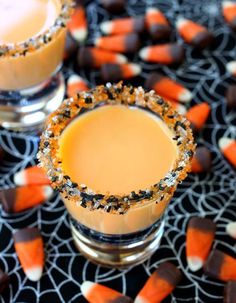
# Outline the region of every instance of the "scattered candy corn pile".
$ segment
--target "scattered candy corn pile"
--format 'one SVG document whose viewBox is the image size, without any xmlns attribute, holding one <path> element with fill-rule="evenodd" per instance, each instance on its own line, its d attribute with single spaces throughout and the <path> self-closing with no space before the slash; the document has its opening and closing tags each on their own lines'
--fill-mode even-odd
<svg viewBox="0 0 236 303">
<path fill-rule="evenodd" d="M 183 41 L 199 51 L 214 44 L 214 36 L 212 32 L 202 25 L 182 17 L 177 18 L 174 29 L 163 12 L 155 7 L 148 8 L 143 16 L 117 18 L 100 23 L 100 36 L 93 41 L 93 45 L 86 45 L 86 40 L 88 33 L 88 25 L 85 7 L 77 0 L 77 5 L 73 16 L 68 26 L 69 32 L 67 36 L 64 58 L 66 62 L 73 59 L 78 71 L 80 67 L 97 71 L 104 82 L 128 79 L 138 76 L 141 72 L 141 65 L 128 60 L 138 53 L 140 60 L 152 63 L 158 63 L 162 65 L 178 65 L 185 61 L 185 53 L 184 44 L 172 43 L 168 42 L 175 29 Z M 217 227 L 217 223 L 208 218 L 193 217 L 189 220 L 186 232 L 186 260 L 190 271 L 200 271 L 211 278 L 225 282 L 224 303 L 236 303 L 236 258 L 224 251 L 214 248 L 214 238 Z M 126 303 L 150 303 L 161 302 L 179 285 L 183 276 L 181 269 L 182 264 L 174 264 L 162 261 L 149 278 L 134 300 L 108 287 L 89 281 L 84 281 L 81 286 L 81 291 L 84 297 L 91 303 L 121 302 Z M 52 196 L 53 191 L 50 186 L 50 182 L 40 168 L 33 166 L 14 175 L 14 182 L 17 187 L 1 190 L 0 195 L 0 202 L 3 210 L 9 214 L 25 211 L 30 208 L 41 204 Z M 211 113 L 211 106 L 203 100 L 198 105 L 190 106 L 193 93 L 177 81 L 159 72 L 148 73 L 144 86 L 148 89 L 153 89 L 167 101 L 171 103 L 181 114 L 185 114 L 191 123 L 192 128 L 196 137 L 203 127 Z M 30 280 L 37 281 L 42 277 L 45 259 L 42 236 L 37 228 L 28 227 L 14 231 L 13 235 L 15 251 L 24 272 Z M 197 149 L 192 162 L 192 173 L 206 173 L 211 170 L 212 162 L 211 150 L 202 144 Z M 231 166 L 236 169 L 236 138 L 221 137 L 217 146 Z M 88 90 L 90 86 L 88 82 L 75 72 L 70 72 L 67 81 L 67 96 L 70 97 L 81 91 Z M 227 24 L 236 32 L 236 2 L 230 1 L 222 1 L 222 14 Z M 114 14 L 125 11 L 126 0 L 100 0 L 105 10 Z M 236 84 L 227 87 L 226 96 L 227 107 L 234 112 L 236 108 Z M 0 294 L 7 288 L 10 282 L 9 276 L 0 269 Z M 232 222 L 224 226 L 228 235 L 236 240 L 236 222 Z M 232 76 L 236 78 L 236 60 L 226 63 L 226 69 Z M 142 38 L 146 33 L 153 41 L 152 45 L 142 47 Z M 4 156 L 4 151 L 0 146 L 0 161 Z"/>
</svg>

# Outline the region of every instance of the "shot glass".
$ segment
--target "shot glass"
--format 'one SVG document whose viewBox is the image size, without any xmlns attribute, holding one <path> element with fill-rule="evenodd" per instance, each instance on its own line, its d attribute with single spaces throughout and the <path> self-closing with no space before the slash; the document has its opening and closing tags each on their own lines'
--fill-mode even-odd
<svg viewBox="0 0 236 303">
<path fill-rule="evenodd" d="M 117 267 L 125 267 L 141 263 L 157 250 L 164 230 L 165 212 L 178 184 L 186 177 L 191 165 L 191 161 L 195 148 L 189 122 L 185 118 L 174 111 L 170 104 L 165 102 L 152 91 L 147 93 L 140 87 L 136 88 L 119 84 L 113 85 L 99 86 L 88 92 L 84 92 L 64 101 L 57 111 L 48 119 L 45 129 L 42 135 L 38 157 L 40 164 L 45 170 L 51 181 L 53 187 L 59 191 L 69 213 L 72 235 L 75 243 L 81 253 L 93 262 L 106 266 Z M 59 153 L 60 139 L 62 133 L 73 120 L 86 112 L 107 104 L 112 105 L 122 105 L 130 107 L 134 106 L 149 111 L 163 120 L 173 134 L 173 139 L 176 143 L 178 150 L 177 159 L 172 170 L 167 173 L 165 177 L 148 188 L 138 190 L 127 195 L 119 196 L 111 193 L 107 194 L 97 192 L 83 184 L 76 184 L 63 170 Z"/>
<path fill-rule="evenodd" d="M 64 78 L 61 71 L 66 31 L 66 24 L 72 12 L 72 0 L 57 0 L 60 7 L 59 13 L 53 24 L 42 32 L 22 42 L 0 44 L 0 125 L 5 128 L 20 130 L 26 130 L 39 127 L 50 113 L 59 107 L 64 98 L 65 89 Z"/>
</svg>

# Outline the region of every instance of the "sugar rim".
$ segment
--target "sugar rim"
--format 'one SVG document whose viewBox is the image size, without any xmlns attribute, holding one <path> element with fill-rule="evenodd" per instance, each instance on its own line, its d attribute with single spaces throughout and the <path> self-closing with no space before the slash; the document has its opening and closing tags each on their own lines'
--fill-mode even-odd
<svg viewBox="0 0 236 303">
<path fill-rule="evenodd" d="M 32 52 L 39 49 L 43 46 L 47 44 L 58 34 L 61 29 L 66 27 L 66 23 L 67 23 L 73 11 L 74 3 L 73 5 L 73 0 L 61 0 L 61 11 L 59 15 L 56 19 L 53 25 L 44 32 L 32 38 L 30 38 L 22 42 L 16 43 L 8 43 L 0 45 L 0 59 L 4 57 L 15 57 L 24 56 L 28 53 Z"/>
<path fill-rule="evenodd" d="M 142 87 L 124 86 L 120 82 L 115 85 L 109 84 L 98 86 L 89 91 L 80 93 L 71 98 L 65 100 L 62 104 L 48 119 L 45 125 L 45 129 L 41 137 L 40 145 L 38 154 L 39 164 L 46 172 L 52 184 L 53 188 L 59 191 L 64 198 L 81 206 L 90 210 L 99 209 L 109 212 L 123 214 L 133 205 L 141 205 L 155 199 L 157 203 L 165 199 L 171 198 L 177 186 L 187 175 L 191 168 L 191 160 L 195 150 L 192 132 L 189 121 L 184 117 L 180 115 L 172 108 L 171 104 L 166 102 L 152 91 L 146 93 Z M 59 139 L 62 132 L 72 119 L 84 110 L 92 110 L 96 105 L 110 104 L 111 105 L 120 104 L 128 106 L 135 105 L 142 108 L 146 108 L 159 115 L 168 126 L 174 135 L 173 140 L 175 140 L 179 150 L 179 154 L 173 169 L 160 181 L 149 188 L 136 192 L 132 191 L 129 195 L 122 195 L 124 196 L 97 193 L 83 184 L 77 184 L 62 170 L 62 162 L 57 153 L 59 146 Z"/>
</svg>

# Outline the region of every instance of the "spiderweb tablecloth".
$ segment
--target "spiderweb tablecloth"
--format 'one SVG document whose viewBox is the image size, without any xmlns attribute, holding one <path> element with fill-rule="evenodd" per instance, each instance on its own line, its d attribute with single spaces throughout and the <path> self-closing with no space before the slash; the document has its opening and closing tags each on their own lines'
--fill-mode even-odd
<svg viewBox="0 0 236 303">
<path fill-rule="evenodd" d="M 141 62 L 136 54 L 133 61 L 140 62 L 143 69 L 141 77 L 132 83 L 140 85 L 147 76 L 150 71 L 161 70 L 187 87 L 194 93 L 193 104 L 206 101 L 211 104 L 212 112 L 207 124 L 198 137 L 197 142 L 206 146 L 211 150 L 213 157 L 212 173 L 197 175 L 190 174 L 178 189 L 169 207 L 165 227 L 165 233 L 160 248 L 149 260 L 138 266 L 125 270 L 108 269 L 93 265 L 78 253 L 73 243 L 69 228 L 68 217 L 62 202 L 56 192 L 52 199 L 43 205 L 17 215 L 7 215 L 0 209 L 0 267 L 9 273 L 11 282 L 10 287 L 0 298 L 1 303 L 41 303 L 56 302 L 81 303 L 87 302 L 81 297 L 80 286 L 83 280 L 95 281 L 112 287 L 134 298 L 138 291 L 160 262 L 167 260 L 179 265 L 184 275 L 184 279 L 173 293 L 163 302 L 191 302 L 218 303 L 223 302 L 223 283 L 206 277 L 201 271 L 193 273 L 188 269 L 185 258 L 185 235 L 186 225 L 190 217 L 194 215 L 206 216 L 213 219 L 217 224 L 217 230 L 214 246 L 235 256 L 236 250 L 236 242 L 224 233 L 226 224 L 232 220 L 236 221 L 236 173 L 232 166 L 224 159 L 218 148 L 218 140 L 221 136 L 236 137 L 236 111 L 229 111 L 226 106 L 224 95 L 226 87 L 233 81 L 227 73 L 225 67 L 226 62 L 236 58 L 236 36 L 224 22 L 221 13 L 221 1 L 215 0 L 178 0 L 158 0 L 154 1 L 130 0 L 127 4 L 127 13 L 132 16 L 143 14 L 146 8 L 154 5 L 163 10 L 173 25 L 177 16 L 181 15 L 207 26 L 214 34 L 216 38 L 216 44 L 209 50 L 204 50 L 200 55 L 189 46 L 185 45 L 186 51 L 186 62 L 177 68 L 161 67 L 160 65 Z M 25 276 L 20 266 L 14 250 L 11 234 L 13 230 L 26 226 L 39 226 L 45 243 L 46 262 L 43 277 L 39 282 L 31 282 Z M 7 152 L 8 156 L 0 168 L 0 188 L 13 187 L 13 174 L 26 166 L 34 164 L 38 145 L 38 137 L 33 135 L 27 136 L 23 134 L 11 133 L 1 129 L 0 134 L 0 143 Z M 87 1 L 87 13 L 90 27 L 89 43 L 100 34 L 98 30 L 98 22 L 109 19 L 109 15 L 97 1 Z M 81 70 L 80 74 L 88 79 L 91 85 L 100 83 L 99 72 Z M 182 41 L 174 30 L 170 40 Z M 69 75 L 73 66 L 72 62 L 65 70 L 65 75 Z M 148 45 L 151 41 L 144 41 L 142 45 Z"/>
</svg>

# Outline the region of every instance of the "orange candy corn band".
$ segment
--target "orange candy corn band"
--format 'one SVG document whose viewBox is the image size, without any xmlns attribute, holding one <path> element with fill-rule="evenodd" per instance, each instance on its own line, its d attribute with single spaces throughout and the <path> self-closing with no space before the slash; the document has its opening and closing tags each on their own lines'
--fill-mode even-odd
<svg viewBox="0 0 236 303">
<path fill-rule="evenodd" d="M 215 236 L 216 225 L 211 219 L 196 217 L 190 219 L 188 224 L 186 236 L 186 255 L 187 259 L 190 269 L 194 271 L 200 269 L 204 263 L 208 256 Z"/>
<path fill-rule="evenodd" d="M 0 197 L 4 211 L 10 213 L 19 212 L 29 208 L 33 207 L 42 203 L 52 195 L 53 191 L 50 186 L 47 186 L 35 185 L 33 186 L 25 186 L 13 188 L 14 189 L 2 190 L 0 193 Z"/>
<path fill-rule="evenodd" d="M 227 146 L 222 150 L 224 155 L 235 168 L 236 168 L 236 140 L 235 140 Z"/>
<path fill-rule="evenodd" d="M 211 254 L 206 263 L 204 267 L 204 270 L 206 274 L 213 278 L 218 279 L 223 281 L 236 280 L 236 259 L 227 254 L 222 252 L 219 250 L 214 250 Z"/>
<path fill-rule="evenodd" d="M 76 7 L 74 12 L 69 21 L 67 25 L 67 27 L 71 34 L 74 39 L 78 41 L 82 41 L 86 38 L 87 34 L 87 25 L 86 14 L 85 10 L 83 6 L 80 5 Z"/>
<path fill-rule="evenodd" d="M 45 125 L 45 129 L 40 141 L 40 150 L 38 154 L 38 158 L 42 166 L 46 171 L 49 178 L 52 182 L 52 186 L 61 192 L 62 195 L 74 203 L 88 207 L 92 210 L 95 209 L 94 201 L 96 201 L 96 208 L 98 203 L 101 211 L 122 214 L 126 212 L 130 206 L 138 203 L 140 205 L 150 200 L 156 199 L 156 203 L 170 197 L 175 189 L 178 183 L 185 178 L 191 166 L 191 161 L 195 147 L 192 134 L 189 123 L 185 117 L 179 115 L 172 107 L 153 92 L 145 92 L 141 87 L 123 86 L 121 82 L 115 85 L 98 86 L 92 90 L 80 93 L 72 98 L 65 100 L 62 104 L 49 118 Z M 132 192 L 128 195 L 123 196 L 104 194 L 98 194 L 85 186 L 87 185 L 73 183 L 71 180 L 63 171 L 60 157 L 57 153 L 60 136 L 64 129 L 73 118 L 78 116 L 81 110 L 87 109 L 90 110 L 101 103 L 106 104 L 114 104 L 114 99 L 117 104 L 121 104 L 125 106 L 141 106 L 150 110 L 160 116 L 168 126 L 174 135 L 173 140 L 177 141 L 179 151 L 177 160 L 172 171 L 167 174 L 165 178 L 160 181 L 149 188 L 138 192 Z"/>
<path fill-rule="evenodd" d="M 79 63 L 79 65 L 85 67 L 89 67 L 100 68 L 103 64 L 110 63 L 124 63 L 128 60 L 124 56 L 113 52 L 92 47 L 85 47 L 80 49 L 78 57 Z"/>
<path fill-rule="evenodd" d="M 163 64 L 169 65 L 173 64 L 177 64 L 181 63 L 184 59 L 184 50 L 182 46 L 177 44 L 161 44 L 163 45 L 159 45 L 149 46 L 144 48 L 140 50 L 139 54 L 141 58 L 145 61 L 149 62 L 153 62 Z"/>
<path fill-rule="evenodd" d="M 146 15 L 146 22 L 148 26 L 150 26 L 154 24 L 170 25 L 166 18 L 164 14 L 160 11 L 156 9 L 154 10 L 148 10 L 147 14 Z"/>
<path fill-rule="evenodd" d="M 169 38 L 169 37 L 171 33 L 171 28 L 168 21 L 165 16 L 162 12 L 155 8 L 151 8 L 147 11 L 145 19 L 147 28 L 150 34 L 153 39 L 164 39 Z"/>
<path fill-rule="evenodd" d="M 223 15 L 225 19 L 229 24 L 231 26 L 233 30 L 236 30 L 236 3 L 232 1 L 227 1 L 223 2 Z"/>
<path fill-rule="evenodd" d="M 144 31 L 145 25 L 144 19 L 143 17 L 131 18 L 133 17 L 129 17 L 127 18 L 117 19 L 110 21 L 108 21 L 101 23 L 101 30 L 106 34 L 116 35 L 119 34 L 131 33 L 135 32 L 140 33 Z"/>
<path fill-rule="evenodd" d="M 33 281 L 37 281 L 41 277 L 42 271 L 44 264 L 44 258 L 43 241 L 41 236 L 37 228 L 26 228 L 17 231 L 13 234 L 14 242 L 15 249 L 23 269 L 29 279 Z"/>
<path fill-rule="evenodd" d="M 137 296 L 134 303 L 156 303 L 160 302 L 171 293 L 176 286 L 180 281 L 182 279 L 182 275 L 179 269 L 172 264 L 168 262 L 163 262 L 158 268 L 149 278 L 146 283 Z"/>
<path fill-rule="evenodd" d="M 201 25 L 190 20 L 181 18 L 177 21 L 177 29 L 179 33 L 186 42 L 195 46 L 196 47 L 203 48 L 210 45 L 211 44 L 213 40 L 213 36 L 208 30 L 208 29 Z"/>
<path fill-rule="evenodd" d="M 129 34 L 121 34 L 113 36 L 101 37 L 96 40 L 95 43 L 97 47 L 111 51 L 119 52 L 124 53 L 129 52 L 133 53 L 137 51 L 139 47 L 140 43 L 139 36 L 135 33 L 131 33 Z"/>
<path fill-rule="evenodd" d="M 190 121 L 192 125 L 194 130 L 200 130 L 204 125 L 207 120 L 210 113 L 211 109 L 208 103 L 204 102 L 199 104 L 198 104 L 189 109 L 187 113 L 186 114 L 186 118 Z"/>
<path fill-rule="evenodd" d="M 206 31 L 206 29 L 202 26 L 189 20 L 187 20 L 178 30 L 180 34 L 184 39 L 185 40 L 189 43 L 191 43 L 195 38 L 198 34 Z"/>
<path fill-rule="evenodd" d="M 170 78 L 167 77 L 159 73 L 154 72 L 150 74 L 145 83 L 145 86 L 149 89 L 154 89 L 157 94 L 159 94 L 165 98 L 181 102 L 188 102 L 191 100 L 192 96 L 189 90 L 188 90 L 180 84 Z"/>
<path fill-rule="evenodd" d="M 229 22 L 235 21 L 233 20 L 236 19 L 236 4 L 234 1 L 233 5 L 224 7 L 223 12 L 225 19 Z"/>
<path fill-rule="evenodd" d="M 43 169 L 37 166 L 31 166 L 33 167 L 29 167 L 19 172 L 14 175 L 14 183 L 19 186 L 30 185 L 49 185 L 50 183 L 49 179 L 48 178 Z"/>
</svg>

